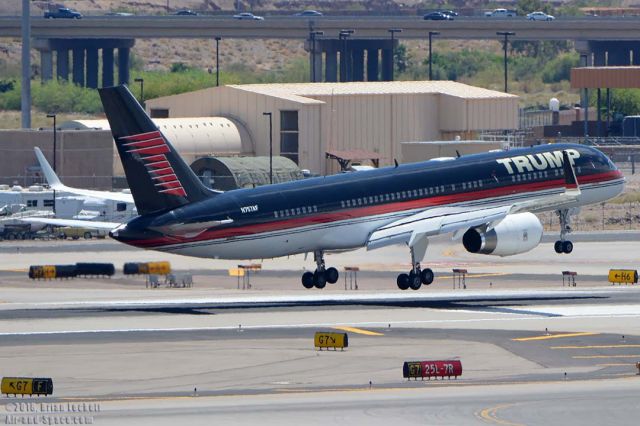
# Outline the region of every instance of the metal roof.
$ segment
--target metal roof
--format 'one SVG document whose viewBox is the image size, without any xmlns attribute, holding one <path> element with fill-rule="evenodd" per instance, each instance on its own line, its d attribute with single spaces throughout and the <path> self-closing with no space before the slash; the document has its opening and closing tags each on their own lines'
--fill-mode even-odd
<svg viewBox="0 0 640 426">
<path fill-rule="evenodd" d="M 308 103 L 317 103 L 307 97 L 320 96 L 369 95 L 418 94 L 441 94 L 463 98 L 487 99 L 506 98 L 518 98 L 515 95 L 472 86 L 452 81 L 395 81 L 393 82 L 360 82 L 338 83 L 295 83 L 271 84 L 228 85 L 232 88 L 282 98 L 297 102 Z"/>
</svg>

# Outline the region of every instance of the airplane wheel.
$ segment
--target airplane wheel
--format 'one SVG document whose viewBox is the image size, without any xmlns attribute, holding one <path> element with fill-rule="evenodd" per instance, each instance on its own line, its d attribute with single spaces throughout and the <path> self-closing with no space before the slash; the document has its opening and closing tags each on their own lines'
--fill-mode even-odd
<svg viewBox="0 0 640 426">
<path fill-rule="evenodd" d="M 426 285 L 430 285 L 433 281 L 434 279 L 434 275 L 433 271 L 429 268 L 425 268 L 427 269 L 422 270 L 420 274 L 420 277 L 422 284 Z"/>
<path fill-rule="evenodd" d="M 337 269 L 333 267 L 329 267 L 331 268 L 326 269 L 325 273 L 326 281 L 330 284 L 334 284 L 338 281 L 339 277 L 339 273 Z"/>
<path fill-rule="evenodd" d="M 558 240 L 558 241 L 555 242 L 554 246 L 555 252 L 559 254 L 563 253 L 563 242 Z"/>
<path fill-rule="evenodd" d="M 564 241 L 562 244 L 562 251 L 567 254 L 571 253 L 573 250 L 573 245 L 571 241 Z"/>
<path fill-rule="evenodd" d="M 399 289 L 404 290 L 408 289 L 409 285 L 409 275 L 407 274 L 399 274 L 397 278 L 397 285 Z"/>
<path fill-rule="evenodd" d="M 327 282 L 326 277 L 324 271 L 320 272 L 317 271 L 313 273 L 313 283 L 316 288 L 321 289 L 325 287 Z"/>
<path fill-rule="evenodd" d="M 314 274 L 311 272 L 307 272 L 303 273 L 301 281 L 302 281 L 302 284 L 305 288 L 310 289 L 314 287 Z"/>
<path fill-rule="evenodd" d="M 409 280 L 409 287 L 413 290 L 419 290 L 422 284 L 420 274 L 417 274 L 412 271 L 408 274 Z"/>
</svg>

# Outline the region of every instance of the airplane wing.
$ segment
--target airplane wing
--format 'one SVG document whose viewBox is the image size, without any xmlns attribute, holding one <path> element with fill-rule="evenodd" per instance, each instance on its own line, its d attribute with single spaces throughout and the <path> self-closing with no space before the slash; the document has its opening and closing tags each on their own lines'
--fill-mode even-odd
<svg viewBox="0 0 640 426">
<path fill-rule="evenodd" d="M 405 243 L 412 247 L 420 244 L 420 240 L 424 240 L 428 237 L 446 233 L 459 231 L 479 226 L 486 225 L 490 228 L 495 226 L 508 215 L 526 211 L 533 212 L 561 208 L 577 200 L 581 193 L 573 167 L 570 162 L 567 153 L 563 150 L 563 168 L 565 179 L 565 191 L 557 194 L 542 196 L 533 199 L 504 206 L 480 209 L 471 209 L 459 206 L 440 207 L 426 210 L 383 226 L 376 230 L 371 234 L 367 243 L 367 249 L 370 250 L 390 245 Z M 422 242 L 425 250 L 426 243 Z"/>
<path fill-rule="evenodd" d="M 446 207 L 427 210 L 383 226 L 372 233 L 367 243 L 367 249 L 371 250 L 385 246 L 403 243 L 408 243 L 417 236 L 427 237 L 483 225 L 489 223 L 497 223 L 509 214 L 511 206 L 474 210 L 464 210 L 459 207 Z"/>
<path fill-rule="evenodd" d="M 38 223 L 56 226 L 62 226 L 78 228 L 90 228 L 108 230 L 112 230 L 121 225 L 123 223 L 112 222 L 66 219 L 46 218 L 25 218 L 21 221 L 28 223 Z"/>
<path fill-rule="evenodd" d="M 39 148 L 35 146 L 34 150 L 42 171 L 47 181 L 51 188 L 57 191 L 65 192 L 99 199 L 112 200 L 118 202 L 135 203 L 131 194 L 106 191 L 89 190 L 85 189 L 69 187 L 63 184 L 50 165 Z"/>
</svg>

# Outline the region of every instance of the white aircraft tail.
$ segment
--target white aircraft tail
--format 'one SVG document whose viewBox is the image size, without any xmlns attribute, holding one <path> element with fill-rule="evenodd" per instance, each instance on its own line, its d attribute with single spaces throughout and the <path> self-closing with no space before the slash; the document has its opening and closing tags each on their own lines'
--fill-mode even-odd
<svg viewBox="0 0 640 426">
<path fill-rule="evenodd" d="M 62 190 L 66 189 L 66 186 L 62 184 L 62 183 L 57 175 L 46 159 L 39 147 L 34 148 L 36 156 L 46 180 L 51 188 L 57 190 Z"/>
</svg>

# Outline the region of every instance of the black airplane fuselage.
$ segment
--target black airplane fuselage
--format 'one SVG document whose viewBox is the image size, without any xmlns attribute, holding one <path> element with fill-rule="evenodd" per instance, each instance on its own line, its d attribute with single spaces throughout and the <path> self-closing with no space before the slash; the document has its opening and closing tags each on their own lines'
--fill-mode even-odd
<svg viewBox="0 0 640 426">
<path fill-rule="evenodd" d="M 474 207 L 499 206 L 563 192 L 565 182 L 562 164 L 562 151 L 566 151 L 572 163 L 582 192 L 579 199 L 567 208 L 600 202 L 621 193 L 624 183 L 623 175 L 604 154 L 592 147 L 570 144 L 557 144 L 463 156 L 459 158 L 441 159 L 367 171 L 362 171 L 231 191 L 169 210 L 141 216 L 114 231 L 112 236 L 121 242 L 141 247 L 200 257 L 241 259 L 274 257 L 317 250 L 336 250 L 362 247 L 370 234 L 381 226 L 424 210 L 448 206 Z M 207 229 L 189 232 L 190 226 L 199 223 L 211 223 Z M 181 227 L 187 231 L 170 232 Z"/>
</svg>

